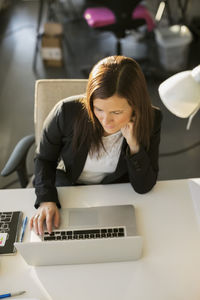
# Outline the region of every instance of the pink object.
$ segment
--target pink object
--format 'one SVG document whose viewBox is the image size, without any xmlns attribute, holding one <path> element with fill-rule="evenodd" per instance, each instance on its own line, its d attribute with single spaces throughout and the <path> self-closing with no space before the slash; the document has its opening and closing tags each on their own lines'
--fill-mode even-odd
<svg viewBox="0 0 200 300">
<path fill-rule="evenodd" d="M 94 8 L 90 8 L 86 9 L 84 13 L 84 17 L 86 20 L 89 26 L 95 28 L 101 27 L 109 25 L 116 23 L 116 19 L 114 13 L 109 9 L 105 7 L 96 7 Z M 152 32 L 153 28 L 154 30 L 155 24 L 150 14 L 147 9 L 143 6 L 142 5 L 138 5 L 135 9 L 132 14 L 132 19 L 145 19 L 147 26 L 147 30 Z"/>
<path fill-rule="evenodd" d="M 86 9 L 84 13 L 84 17 L 86 20 L 89 26 L 95 28 L 113 24 L 116 22 L 115 16 L 111 10 L 105 7 L 97 7 L 95 8 L 90 8 Z"/>
<path fill-rule="evenodd" d="M 142 5 L 138 5 L 135 9 L 132 14 L 132 18 L 135 19 L 145 19 L 147 25 L 147 29 L 149 32 L 153 30 L 155 26 L 155 24 L 150 14 L 147 9 L 143 6 Z"/>
</svg>

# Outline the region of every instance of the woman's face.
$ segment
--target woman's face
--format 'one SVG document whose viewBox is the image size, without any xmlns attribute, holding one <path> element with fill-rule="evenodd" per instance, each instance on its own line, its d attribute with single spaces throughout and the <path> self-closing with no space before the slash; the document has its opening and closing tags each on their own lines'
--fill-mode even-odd
<svg viewBox="0 0 200 300">
<path fill-rule="evenodd" d="M 104 99 L 102 99 L 98 98 L 93 101 L 94 113 L 97 119 L 98 119 L 104 130 L 104 135 L 109 135 L 117 132 L 118 131 L 128 123 L 131 119 L 133 108 L 131 107 L 126 99 L 121 97 L 120 97 L 116 94 L 108 98 Z"/>
</svg>

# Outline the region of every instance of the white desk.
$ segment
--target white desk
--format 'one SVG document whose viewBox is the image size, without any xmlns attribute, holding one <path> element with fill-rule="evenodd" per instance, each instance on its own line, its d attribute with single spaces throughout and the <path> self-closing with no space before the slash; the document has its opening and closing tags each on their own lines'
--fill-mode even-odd
<svg viewBox="0 0 200 300">
<path fill-rule="evenodd" d="M 51 299 L 56 300 L 120 300 L 124 299 L 129 300 L 172 300 L 200 300 L 200 233 L 187 180 L 175 180 L 173 181 L 159 181 L 152 191 L 144 195 L 136 194 L 129 184 L 70 187 L 59 188 L 59 197 L 63 207 L 89 206 L 123 204 L 134 204 L 136 208 L 136 216 L 139 233 L 144 237 L 144 252 L 141 260 L 130 262 L 84 265 L 77 265 L 42 267 L 28 267 L 19 254 L 7 257 L 0 257 L 0 292 L 26 290 L 27 294 L 23 296 L 36 297 L 41 300 Z M 34 211 L 33 207 L 35 196 L 34 189 L 0 190 L 0 210 L 21 210 L 30 217 Z M 28 230 L 24 238 L 28 238 Z"/>
</svg>

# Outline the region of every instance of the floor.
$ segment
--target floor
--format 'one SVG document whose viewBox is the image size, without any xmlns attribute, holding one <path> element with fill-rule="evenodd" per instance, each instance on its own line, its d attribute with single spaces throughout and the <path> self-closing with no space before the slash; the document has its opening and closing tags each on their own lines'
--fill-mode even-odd
<svg viewBox="0 0 200 300">
<path fill-rule="evenodd" d="M 57 8 L 57 15 L 62 22 L 65 34 L 64 49 L 65 65 L 60 68 L 46 68 L 41 59 L 40 53 L 37 54 L 36 72 L 33 71 L 33 61 L 36 39 L 36 33 L 39 1 L 29 0 L 19 1 L 13 0 L 7 10 L 0 11 L 0 133 L 1 138 L 0 149 L 0 171 L 3 168 L 12 150 L 16 144 L 21 138 L 34 132 L 33 120 L 34 102 L 34 87 L 36 79 L 45 78 L 86 78 L 91 67 L 94 63 L 105 56 L 115 54 L 115 39 L 111 33 L 99 33 L 88 28 L 81 18 L 81 0 L 77 0 L 78 5 L 71 7 L 62 5 L 62 10 Z M 187 120 L 178 118 L 171 114 L 163 105 L 158 94 L 158 86 L 169 74 L 160 66 L 157 54 L 157 46 L 155 42 L 151 37 L 146 44 L 148 51 L 148 62 L 141 62 L 147 80 L 149 91 L 153 104 L 159 106 L 163 113 L 163 119 L 160 150 L 160 165 L 159 180 L 181 179 L 183 178 L 200 177 L 200 150 L 199 146 L 188 151 L 178 155 L 162 156 L 163 153 L 167 153 L 182 149 L 194 144 L 200 140 L 200 112 L 198 112 L 194 119 L 190 130 L 186 130 Z M 187 68 L 191 69 L 197 65 L 200 61 L 199 53 L 200 45 L 199 39 L 195 39 L 190 48 L 189 59 Z M 13 174 L 8 177 L 0 177 L 0 188 L 14 188 L 19 187 L 16 174 Z M 141 54 L 134 49 L 134 51 L 123 41 L 125 54 L 133 57 L 140 62 Z M 30 175 L 33 171 L 34 146 L 28 155 L 27 161 L 28 171 Z M 46 17 L 44 9 L 43 23 Z"/>
</svg>

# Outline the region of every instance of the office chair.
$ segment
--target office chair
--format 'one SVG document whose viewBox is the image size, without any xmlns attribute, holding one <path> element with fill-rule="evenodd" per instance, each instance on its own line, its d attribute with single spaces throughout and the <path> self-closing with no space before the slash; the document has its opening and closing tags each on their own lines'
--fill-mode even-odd
<svg viewBox="0 0 200 300">
<path fill-rule="evenodd" d="M 89 27 L 104 31 L 109 31 L 113 33 L 117 39 L 116 54 L 121 56 L 121 38 L 125 38 L 127 30 L 137 29 L 146 23 L 148 31 L 152 31 L 155 26 L 150 14 L 147 9 L 143 5 L 139 4 L 142 0 L 108 0 L 96 1 L 92 1 L 86 1 L 84 13 L 84 17 Z"/>
<path fill-rule="evenodd" d="M 34 143 L 35 143 L 36 148 L 39 143 L 42 129 L 44 121 L 49 113 L 56 103 L 62 99 L 75 95 L 85 93 L 86 89 L 87 81 L 86 79 L 50 79 L 48 80 L 45 79 L 41 80 L 37 80 L 35 86 L 35 95 L 34 114 L 34 118 L 35 134 L 27 136 L 21 139 L 15 147 L 1 173 L 2 176 L 7 176 L 13 173 L 13 172 L 17 172 L 20 185 L 24 188 L 28 186 L 31 187 L 32 185 L 29 179 L 27 172 L 26 161 L 29 150 Z"/>
</svg>

